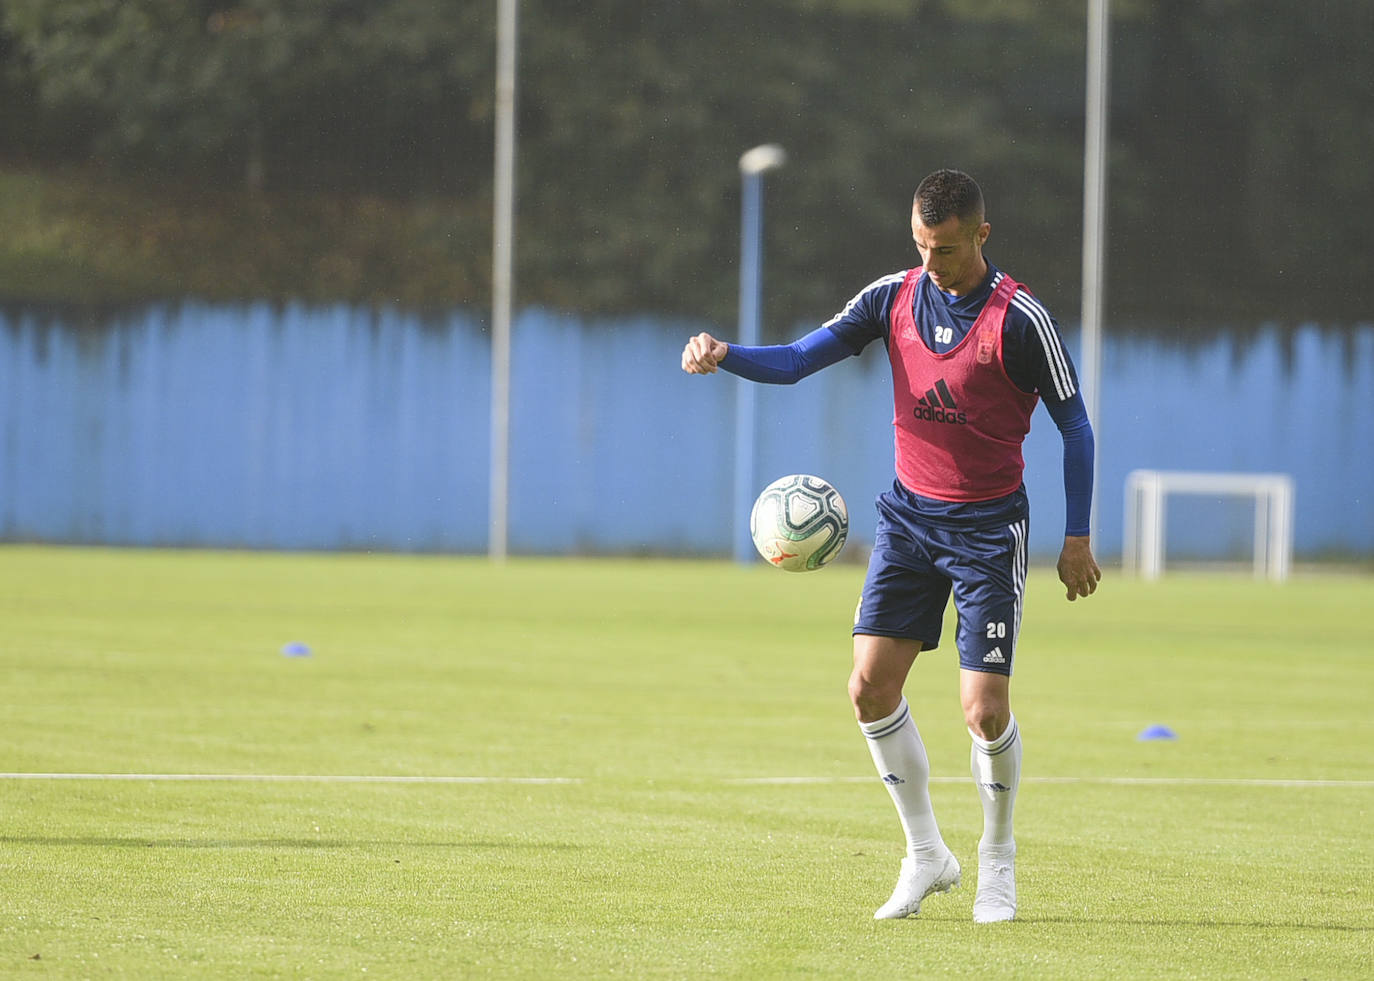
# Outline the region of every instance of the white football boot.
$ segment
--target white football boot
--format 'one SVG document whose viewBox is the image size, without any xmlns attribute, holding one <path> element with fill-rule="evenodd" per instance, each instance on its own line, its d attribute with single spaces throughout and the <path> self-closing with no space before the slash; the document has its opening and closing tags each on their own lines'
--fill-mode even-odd
<svg viewBox="0 0 1374 981">
<path fill-rule="evenodd" d="M 977 923 L 1009 921 L 1015 917 L 1017 907 L 1015 881 L 1015 843 L 1004 845 L 980 846 L 977 892 L 973 909 L 973 920 Z"/>
<path fill-rule="evenodd" d="M 934 858 L 918 860 L 910 856 L 902 858 L 899 878 L 891 898 L 873 914 L 875 919 L 900 919 L 917 914 L 924 898 L 933 893 L 944 893 L 959 885 L 961 874 L 959 863 L 952 853 L 946 848 L 942 855 L 937 854 Z"/>
</svg>

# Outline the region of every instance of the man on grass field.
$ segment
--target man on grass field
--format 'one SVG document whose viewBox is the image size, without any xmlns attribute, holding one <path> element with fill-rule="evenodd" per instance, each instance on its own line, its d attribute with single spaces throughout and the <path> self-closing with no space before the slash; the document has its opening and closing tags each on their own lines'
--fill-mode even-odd
<svg viewBox="0 0 1374 981">
<path fill-rule="evenodd" d="M 972 742 L 971 765 L 984 813 L 973 916 L 976 922 L 1010 921 L 1016 914 L 1014 815 L 1023 745 L 1009 699 L 1009 682 L 1021 618 L 1027 563 L 1028 507 L 1021 450 L 1036 402 L 1043 401 L 1063 439 L 1066 531 L 1057 569 L 1070 601 L 1094 592 L 1101 575 L 1088 543 L 1094 443 L 1076 374 L 1055 322 L 1038 299 L 983 257 L 990 230 L 981 189 L 960 171 L 940 170 L 923 179 L 915 194 L 911 228 L 922 266 L 882 277 L 863 289 L 830 321 L 791 345 L 740 347 L 701 333 L 688 341 L 681 358 L 684 372 L 707 375 L 721 369 L 752 381 L 788 384 L 855 354 L 877 339 L 886 345 L 893 372 L 896 481 L 876 502 L 880 521 L 854 625 L 850 696 L 880 777 L 893 799 L 908 845 L 895 889 L 874 918 L 895 919 L 917 914 L 924 898 L 960 884 L 960 864 L 941 838 L 929 797 L 929 762 L 902 691 L 917 654 L 937 648 L 951 590 L 958 610 L 959 695 Z"/>
</svg>

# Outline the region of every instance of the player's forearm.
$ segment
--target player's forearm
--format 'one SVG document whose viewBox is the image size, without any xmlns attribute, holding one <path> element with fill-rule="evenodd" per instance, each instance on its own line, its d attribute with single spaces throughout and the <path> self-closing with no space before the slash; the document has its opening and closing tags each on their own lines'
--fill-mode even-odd
<svg viewBox="0 0 1374 981">
<path fill-rule="evenodd" d="M 792 384 L 822 368 L 835 363 L 852 353 L 829 329 L 821 327 L 790 345 L 744 346 L 730 343 L 726 355 L 718 365 L 724 370 L 752 381 L 773 384 Z"/>
</svg>

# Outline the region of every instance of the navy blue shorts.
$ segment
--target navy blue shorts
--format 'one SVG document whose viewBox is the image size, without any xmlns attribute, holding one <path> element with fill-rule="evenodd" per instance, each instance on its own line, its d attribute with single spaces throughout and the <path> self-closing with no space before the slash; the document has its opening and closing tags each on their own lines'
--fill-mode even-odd
<svg viewBox="0 0 1374 981">
<path fill-rule="evenodd" d="M 956 643 L 963 669 L 1010 675 L 1023 606 L 1027 564 L 1028 519 L 1023 516 L 1009 523 L 967 528 L 952 528 L 928 523 L 904 501 L 901 487 L 881 494 L 876 501 L 880 520 L 852 633 L 918 640 L 926 651 L 939 646 L 944 614 L 952 591 L 958 617 Z"/>
</svg>

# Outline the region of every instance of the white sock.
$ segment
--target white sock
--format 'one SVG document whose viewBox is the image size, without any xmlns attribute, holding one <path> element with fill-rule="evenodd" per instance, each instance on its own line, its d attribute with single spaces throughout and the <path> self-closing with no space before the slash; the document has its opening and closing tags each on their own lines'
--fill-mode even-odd
<svg viewBox="0 0 1374 981">
<path fill-rule="evenodd" d="M 1022 745 L 1016 720 L 1013 716 L 1003 734 L 991 742 L 983 740 L 970 731 L 973 744 L 971 752 L 971 771 L 979 793 L 984 813 L 984 829 L 980 846 L 1013 844 L 1013 813 L 1021 769 Z"/>
<path fill-rule="evenodd" d="M 916 726 L 911 717 L 907 701 L 903 697 L 896 710 L 886 718 L 873 722 L 859 722 L 878 772 L 888 789 L 896 808 L 907 842 L 908 854 L 912 856 L 943 850 L 943 844 L 929 797 L 929 768 L 928 757 Z"/>
</svg>

